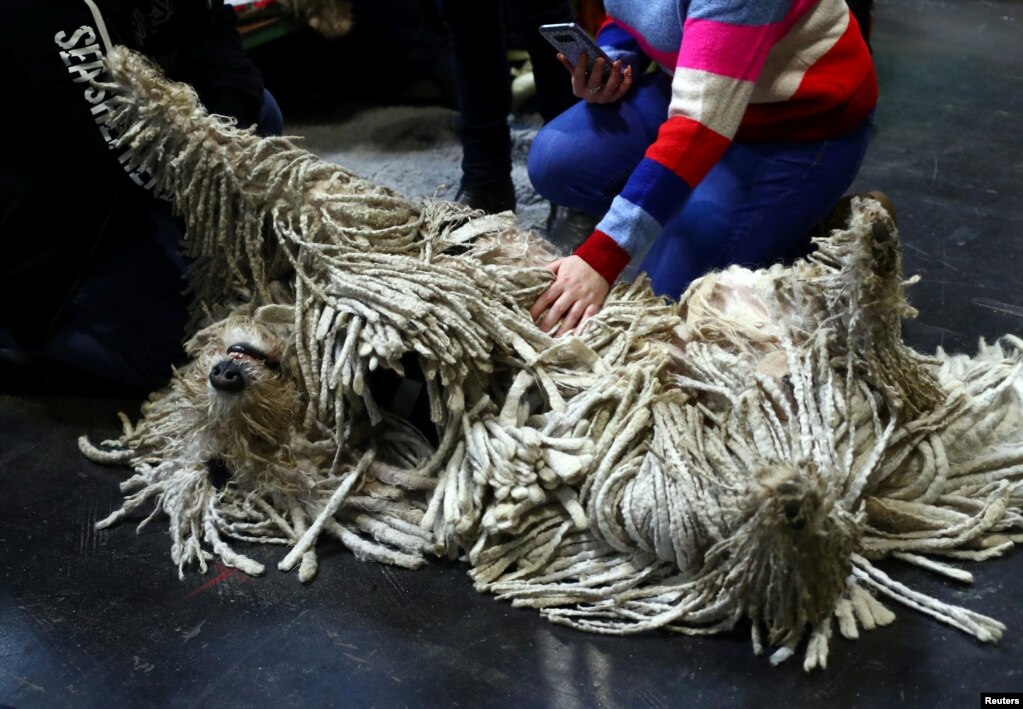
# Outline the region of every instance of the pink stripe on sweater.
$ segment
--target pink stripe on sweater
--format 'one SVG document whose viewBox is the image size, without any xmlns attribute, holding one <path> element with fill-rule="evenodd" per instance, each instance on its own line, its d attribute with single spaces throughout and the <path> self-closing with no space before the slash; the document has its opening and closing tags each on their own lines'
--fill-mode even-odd
<svg viewBox="0 0 1023 709">
<path fill-rule="evenodd" d="M 771 48 L 820 0 L 795 0 L 783 21 L 766 25 L 738 25 L 715 20 L 697 19 L 687 20 L 684 25 L 682 46 L 676 66 L 704 71 L 746 81 L 756 81 Z"/>
<path fill-rule="evenodd" d="M 698 70 L 746 81 L 756 81 L 768 53 L 785 31 L 781 23 L 763 26 L 748 26 L 727 24 L 710 20 L 688 20 L 685 24 L 683 41 L 677 63 L 678 67 Z"/>
</svg>

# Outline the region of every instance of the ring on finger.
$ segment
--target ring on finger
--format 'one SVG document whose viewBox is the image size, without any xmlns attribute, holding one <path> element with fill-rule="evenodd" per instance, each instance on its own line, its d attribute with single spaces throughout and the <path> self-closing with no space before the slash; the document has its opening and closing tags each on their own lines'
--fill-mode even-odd
<svg viewBox="0 0 1023 709">
<path fill-rule="evenodd" d="M 587 89 L 589 94 L 592 95 L 596 94 L 601 88 L 601 86 L 597 85 L 599 86 L 592 86 Z"/>
</svg>

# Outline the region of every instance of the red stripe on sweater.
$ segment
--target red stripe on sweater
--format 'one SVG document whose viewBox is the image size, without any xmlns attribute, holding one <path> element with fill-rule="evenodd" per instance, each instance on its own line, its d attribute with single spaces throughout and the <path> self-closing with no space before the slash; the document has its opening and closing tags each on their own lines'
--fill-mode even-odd
<svg viewBox="0 0 1023 709">
<path fill-rule="evenodd" d="M 785 102 L 757 104 L 751 104 L 744 115 L 736 139 L 746 141 L 788 139 L 803 140 L 818 140 L 834 137 L 858 126 L 876 106 L 878 95 L 877 79 L 873 63 L 856 23 L 852 20 L 842 36 L 831 49 L 808 69 L 794 95 Z M 847 97 L 843 102 L 835 104 L 837 97 Z"/>
<path fill-rule="evenodd" d="M 807 70 L 796 92 L 788 101 L 795 103 L 825 97 L 833 99 L 836 95 L 841 96 L 852 95 L 872 68 L 873 64 L 858 26 L 850 12 L 850 20 L 843 34 L 831 49 Z"/>
<path fill-rule="evenodd" d="M 610 236 L 596 229 L 574 253 L 585 261 L 592 267 L 610 284 L 614 282 L 631 259 L 628 253 L 617 244 Z"/>
<path fill-rule="evenodd" d="M 657 162 L 675 174 L 687 183 L 693 189 L 717 162 L 729 147 L 730 140 L 695 120 L 684 116 L 673 116 L 660 126 L 657 139 L 647 150 L 645 156 Z"/>
</svg>

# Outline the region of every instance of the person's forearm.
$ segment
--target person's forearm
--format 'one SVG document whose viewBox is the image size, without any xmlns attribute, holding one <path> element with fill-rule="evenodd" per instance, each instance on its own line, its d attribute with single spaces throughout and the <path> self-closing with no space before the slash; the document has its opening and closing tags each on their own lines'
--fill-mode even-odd
<svg viewBox="0 0 1023 709">
<path fill-rule="evenodd" d="M 593 234 L 576 253 L 612 282 L 633 257 L 643 252 L 660 233 L 666 223 L 683 208 L 693 190 L 726 152 L 738 129 L 753 92 L 753 88 L 769 52 L 794 19 L 789 0 L 763 0 L 754 13 L 745 6 L 736 10 L 732 4 L 695 0 L 684 25 L 672 85 L 672 96 L 666 122 Z"/>
</svg>

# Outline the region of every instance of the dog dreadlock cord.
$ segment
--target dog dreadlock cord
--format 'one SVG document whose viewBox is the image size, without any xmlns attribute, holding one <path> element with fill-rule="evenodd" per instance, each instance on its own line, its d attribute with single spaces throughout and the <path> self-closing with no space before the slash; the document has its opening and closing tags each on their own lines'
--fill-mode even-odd
<svg viewBox="0 0 1023 709">
<path fill-rule="evenodd" d="M 972 356 L 922 356 L 902 344 L 900 320 L 913 314 L 904 296 L 897 231 L 879 203 L 855 199 L 849 224 L 817 242 L 817 253 L 795 265 L 752 272 L 734 267 L 695 282 L 678 304 L 653 296 L 644 280 L 618 286 L 582 336 L 556 340 L 535 328 L 526 309 L 550 280 L 545 269 L 515 261 L 544 251 L 537 239 L 507 221 L 441 202 L 408 200 L 279 139 L 262 139 L 205 115 L 188 88 L 167 82 L 141 58 L 117 51 L 110 58 L 109 128 L 187 222 L 196 322 L 212 320 L 190 343 L 197 363 L 230 345 L 222 335 L 236 325 L 269 328 L 282 344 L 280 387 L 293 387 L 294 415 L 276 417 L 265 449 L 244 436 L 216 437 L 210 431 L 253 416 L 245 406 L 210 409 L 208 371 L 193 362 L 147 404 L 140 422 L 100 450 L 83 440 L 82 449 L 96 461 L 132 465 L 125 503 L 103 526 L 152 500 L 170 519 L 174 561 L 204 567 L 212 555 L 255 574 L 263 567 L 235 551 L 227 540 L 279 543 L 292 548 L 280 565 L 308 581 L 316 571 L 315 540 L 329 533 L 362 558 L 414 567 L 433 554 L 465 555 L 478 588 L 540 611 L 553 621 L 594 632 L 620 634 L 660 628 L 691 635 L 719 632 L 749 620 L 754 649 L 780 663 L 809 635 L 804 668 L 824 667 L 835 618 L 844 637 L 892 621 L 882 595 L 990 642 L 1001 636 L 1001 623 L 914 591 L 880 571 L 873 562 L 891 556 L 963 582 L 970 574 L 944 561 L 989 559 L 1020 541 L 1023 459 L 1019 341 L 1009 338 Z M 379 407 L 366 380 L 376 368 L 396 370 L 411 352 L 425 376 L 437 446 Z M 214 454 L 229 463 L 231 478 L 220 490 L 210 482 L 206 462 Z M 228 320 L 223 303 L 239 304 Z"/>
</svg>

